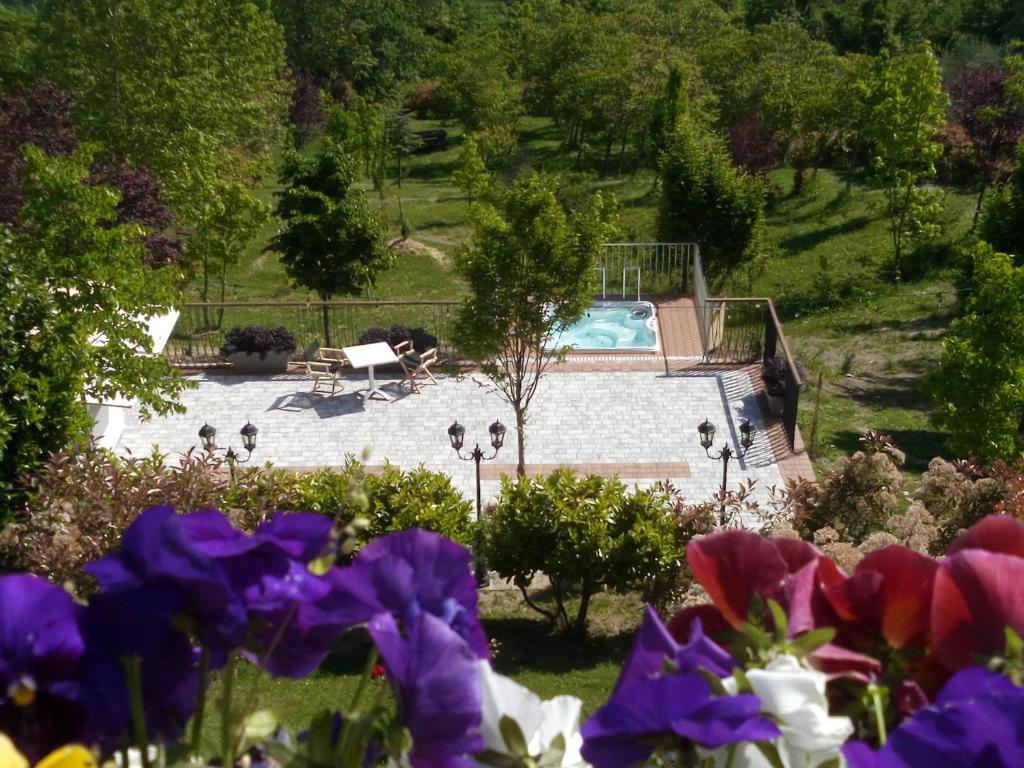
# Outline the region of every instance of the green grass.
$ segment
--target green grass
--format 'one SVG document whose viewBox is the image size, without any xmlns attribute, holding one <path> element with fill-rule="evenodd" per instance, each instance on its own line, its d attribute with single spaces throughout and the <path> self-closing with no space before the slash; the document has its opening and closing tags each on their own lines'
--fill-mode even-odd
<svg viewBox="0 0 1024 768">
<path fill-rule="evenodd" d="M 591 636 L 585 641 L 553 634 L 539 617 L 523 605 L 519 592 L 485 592 L 481 594 L 481 613 L 487 634 L 496 648 L 493 664 L 498 672 L 512 677 L 545 699 L 568 693 L 583 699 L 584 718 L 597 709 L 609 696 L 643 613 L 638 597 L 603 594 L 594 596 L 590 610 Z M 349 632 L 319 670 L 303 680 L 272 680 L 247 664 L 240 667 L 235 688 L 235 700 L 245 713 L 269 707 L 292 732 L 303 729 L 322 710 L 347 708 L 355 692 L 372 645 L 368 636 L 362 629 Z M 218 708 L 222 689 L 215 682 L 208 700 L 209 713 L 203 727 L 205 753 L 215 755 L 220 723 Z"/>
</svg>

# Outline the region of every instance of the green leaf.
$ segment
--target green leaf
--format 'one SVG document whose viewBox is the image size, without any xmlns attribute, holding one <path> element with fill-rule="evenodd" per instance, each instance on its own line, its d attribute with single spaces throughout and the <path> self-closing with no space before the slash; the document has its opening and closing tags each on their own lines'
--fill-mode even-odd
<svg viewBox="0 0 1024 768">
<path fill-rule="evenodd" d="M 551 741 L 540 757 L 538 763 L 539 768 L 558 768 L 562 763 L 565 754 L 566 744 L 564 734 L 558 733 Z"/>
<path fill-rule="evenodd" d="M 311 764 L 323 766 L 329 765 L 333 754 L 332 740 L 333 728 L 333 714 L 329 709 L 324 709 L 313 717 L 308 732 L 308 737 L 306 743 L 306 755 Z"/>
<path fill-rule="evenodd" d="M 523 768 L 523 760 L 517 757 L 493 750 L 487 750 L 474 756 L 478 764 L 495 768 Z"/>
<path fill-rule="evenodd" d="M 777 747 L 773 743 L 765 741 L 757 741 L 753 743 L 770 764 L 774 768 L 786 768 L 778 753 Z"/>
<path fill-rule="evenodd" d="M 530 757 L 527 743 L 519 725 L 515 720 L 508 716 L 503 716 L 499 722 L 499 729 L 503 739 L 511 754 L 524 758 Z"/>
<path fill-rule="evenodd" d="M 798 657 L 802 657 L 806 656 L 815 650 L 828 643 L 835 637 L 836 631 L 834 627 L 821 627 L 802 634 L 790 641 L 789 646 Z"/>
<path fill-rule="evenodd" d="M 784 610 L 778 602 L 768 597 L 767 602 L 773 620 L 775 637 L 777 642 L 781 643 L 785 641 L 788 633 L 788 619 Z"/>
<path fill-rule="evenodd" d="M 254 740 L 268 737 L 273 734 L 278 726 L 278 718 L 271 710 L 267 709 L 258 710 L 248 715 L 243 721 L 243 738 Z"/>
</svg>

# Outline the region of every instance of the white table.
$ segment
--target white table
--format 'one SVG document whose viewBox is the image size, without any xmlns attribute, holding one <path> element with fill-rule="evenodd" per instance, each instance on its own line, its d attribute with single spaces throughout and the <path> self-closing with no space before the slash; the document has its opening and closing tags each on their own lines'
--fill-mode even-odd
<svg viewBox="0 0 1024 768">
<path fill-rule="evenodd" d="M 378 387 L 374 374 L 374 366 L 384 364 L 397 362 L 398 358 L 390 346 L 385 342 L 366 344 L 343 348 L 346 357 L 353 368 L 368 368 L 368 389 L 361 393 L 365 402 L 375 394 L 387 401 L 393 401 L 392 397 Z"/>
</svg>

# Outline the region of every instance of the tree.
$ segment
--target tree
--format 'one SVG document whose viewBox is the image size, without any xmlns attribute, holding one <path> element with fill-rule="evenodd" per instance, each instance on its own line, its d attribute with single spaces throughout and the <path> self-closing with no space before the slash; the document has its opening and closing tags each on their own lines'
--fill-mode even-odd
<svg viewBox="0 0 1024 768">
<path fill-rule="evenodd" d="M 267 249 L 279 253 L 290 278 L 298 284 L 315 291 L 321 300 L 325 301 L 336 295 L 354 295 L 375 285 L 376 274 L 390 263 L 382 226 L 361 192 L 353 186 L 356 174 L 353 160 L 332 142 L 327 141 L 322 151 L 310 159 L 291 154 L 286 158 L 281 178 L 285 189 L 277 194 L 276 213 L 285 226 L 272 239 Z M 328 309 L 323 307 L 323 327 L 326 346 L 331 346 Z"/>
<path fill-rule="evenodd" d="M 454 335 L 458 349 L 480 363 L 481 368 L 515 412 L 518 446 L 518 475 L 525 475 L 525 428 L 528 408 L 542 377 L 554 357 L 551 347 L 559 329 L 579 320 L 590 302 L 595 260 L 610 231 L 614 201 L 596 194 L 587 209 L 566 214 L 556 198 L 554 182 L 535 174 L 518 181 L 504 196 L 500 210 L 483 204 L 474 207 L 472 242 L 459 253 L 459 262 L 472 291 L 456 317 Z"/>
<path fill-rule="evenodd" d="M 659 240 L 675 242 L 686 241 L 697 242 L 700 247 L 705 271 L 711 281 L 720 281 L 742 264 L 758 257 L 764 249 L 764 186 L 760 180 L 741 171 L 732 164 L 722 138 L 695 125 L 691 119 L 680 118 L 663 154 L 661 164 L 661 196 L 656 223 Z"/>
<path fill-rule="evenodd" d="M 460 153 L 460 168 L 453 173 L 454 185 L 464 192 L 471 202 L 486 194 L 490 186 L 490 175 L 478 150 L 475 137 L 471 134 L 466 134 Z"/>
<path fill-rule="evenodd" d="M 150 348 L 147 318 L 167 313 L 176 295 L 173 285 L 176 275 L 168 269 L 154 270 L 143 264 L 142 226 L 113 224 L 120 195 L 109 187 L 87 183 L 91 158 L 85 149 L 66 157 L 51 157 L 31 146 L 25 149 L 26 165 L 23 177 L 27 195 L 17 230 L 0 235 L 0 401 L 0 520 L 13 510 L 20 497 L 16 479 L 67 442 L 88 435 L 90 421 L 82 395 L 106 400 L 118 396 L 138 400 L 144 413 L 182 411 L 174 400 L 187 383 L 163 357 L 136 353 Z"/>
<path fill-rule="evenodd" d="M 184 222 L 191 226 L 225 181 L 247 182 L 268 168 L 284 122 L 290 89 L 285 69 L 284 35 L 264 3 L 253 0 L 140 0 L 130 3 L 102 0 L 84 4 L 73 0 L 46 0 L 40 14 L 40 54 L 44 71 L 62 88 L 74 94 L 74 121 L 80 140 L 102 144 L 104 162 L 145 168 L 163 184 L 170 205 Z"/>
<path fill-rule="evenodd" d="M 972 227 L 976 225 L 987 188 L 998 179 L 1012 161 L 1014 148 L 1024 132 L 1024 108 L 1009 96 L 1006 85 L 1010 75 L 1007 70 L 997 67 L 974 67 L 963 71 L 949 86 L 952 118 L 962 126 L 971 140 L 980 189 L 977 200 Z"/>
<path fill-rule="evenodd" d="M 898 280 L 901 270 L 903 249 L 916 213 L 932 205 L 929 193 L 918 189 L 918 184 L 934 176 L 936 160 L 942 155 L 942 145 L 934 138 L 944 122 L 947 100 L 942 90 L 940 68 L 930 49 L 925 47 L 909 53 L 894 56 L 885 50 L 867 65 L 866 76 L 855 80 L 853 86 L 861 137 L 871 148 L 871 181 L 884 190 L 889 228 L 894 248 L 894 268 Z"/>
<path fill-rule="evenodd" d="M 23 145 L 31 144 L 51 155 L 68 155 L 79 145 L 71 121 L 71 98 L 48 83 L 40 82 L 27 89 L 0 97 L 0 222 L 17 229 L 19 214 L 27 194 L 21 178 L 27 164 L 22 151 Z M 89 182 L 115 187 L 120 193 L 116 219 L 107 225 L 133 223 L 146 227 L 144 260 L 151 266 L 157 267 L 180 263 L 182 256 L 182 244 L 172 231 L 176 216 L 163 199 L 161 186 L 146 170 L 94 163 Z"/>
<path fill-rule="evenodd" d="M 1009 180 L 996 188 L 993 194 L 987 197 L 979 223 L 979 235 L 996 250 L 1012 254 L 1019 258 L 1024 257 L 1024 141 L 1017 146 L 1017 161 Z"/>
<path fill-rule="evenodd" d="M 953 321 L 949 334 L 945 340 L 938 369 L 929 382 L 934 398 L 933 421 L 950 432 L 950 448 L 959 455 L 977 454 L 985 458 L 1013 460 L 1024 456 L 1024 267 L 1015 267 L 1009 255 L 995 252 L 986 244 L 979 244 L 974 256 L 974 290 L 968 299 L 962 316 Z"/>
</svg>

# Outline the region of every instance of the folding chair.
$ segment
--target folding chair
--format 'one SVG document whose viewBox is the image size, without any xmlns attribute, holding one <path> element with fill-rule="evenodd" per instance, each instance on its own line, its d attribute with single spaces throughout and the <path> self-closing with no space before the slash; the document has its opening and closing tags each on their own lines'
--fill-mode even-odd
<svg viewBox="0 0 1024 768">
<path fill-rule="evenodd" d="M 418 378 L 427 379 L 434 384 L 438 383 L 430 371 L 430 366 L 437 360 L 437 347 L 431 348 L 421 354 L 414 350 L 411 341 L 406 341 L 396 345 L 395 350 L 399 357 L 399 363 L 403 373 L 403 377 L 401 384 L 408 382 L 412 392 L 419 393 L 419 387 L 417 383 Z"/>
</svg>

